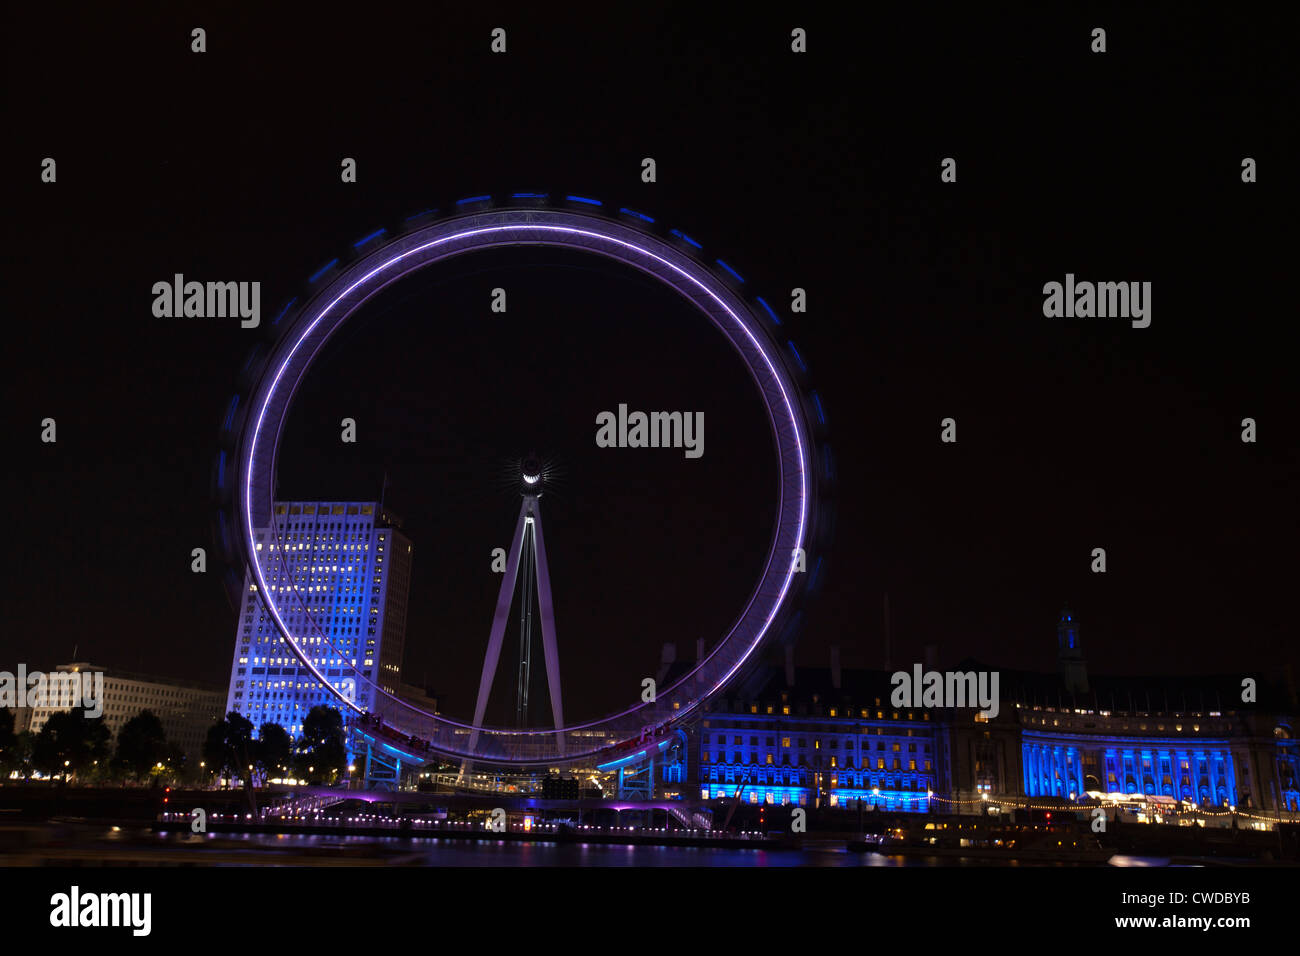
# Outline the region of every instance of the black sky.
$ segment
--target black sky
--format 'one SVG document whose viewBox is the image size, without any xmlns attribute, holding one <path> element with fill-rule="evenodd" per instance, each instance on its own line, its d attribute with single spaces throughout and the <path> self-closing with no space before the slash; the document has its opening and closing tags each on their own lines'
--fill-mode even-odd
<svg viewBox="0 0 1300 956">
<path fill-rule="evenodd" d="M 1196 17 L 900 18 L 848 21 L 799 13 L 712 20 L 691 5 L 607 15 L 424 12 L 345 22 L 254 13 L 9 12 L 6 32 L 5 317 L 7 587 L 0 667 L 49 666 L 72 657 L 225 683 L 235 622 L 216 574 L 190 574 L 190 549 L 209 546 L 207 484 L 220 415 L 255 335 L 224 319 L 154 319 L 150 286 L 173 276 L 262 282 L 264 312 L 299 292 L 303 279 L 366 233 L 466 195 L 531 190 L 582 193 L 644 210 L 700 239 L 775 303 L 806 287 L 810 311 L 788 323 L 827 410 L 838 467 L 837 527 L 822 598 L 810 609 L 799 656 L 815 664 L 839 641 L 850 664 L 879 665 L 882 593 L 889 591 L 900 664 L 935 642 L 943 662 L 973 656 L 1023 669 L 1052 666 L 1055 613 L 1067 598 L 1081 617 L 1086 651 L 1095 671 L 1174 674 L 1275 668 L 1293 657 L 1298 483 L 1291 250 L 1284 211 L 1287 62 L 1278 25 Z M 518 500 L 499 483 L 510 459 L 536 448 L 564 472 L 545 502 L 568 698 L 576 711 L 599 711 L 656 660 L 662 640 L 716 639 L 748 592 L 771 525 L 772 448 L 745 370 L 703 320 L 639 277 L 566 254 L 529 252 L 466 260 L 376 301 L 323 361 L 295 407 L 281 472 L 282 492 L 319 499 L 376 496 L 383 472 L 418 550 L 407 667 L 461 704 L 485 643 L 495 585 L 486 556 L 511 533 Z M 706 458 L 693 464 L 670 452 L 597 452 L 593 411 L 618 405 L 706 410 Z M 1153 325 L 1043 318 L 1041 287 L 1065 276 L 1153 282 Z M 342 415 L 358 417 L 363 441 L 345 449 L 336 440 Z M 487 314 L 487 289 L 511 289 L 508 316 Z M 1106 25 L 1110 52 L 1089 54 L 1088 32 Z M 793 25 L 809 29 L 809 54 L 788 52 Z M 487 52 L 491 27 L 508 28 L 507 55 Z M 209 53 L 189 53 L 191 27 L 207 28 Z M 939 183 L 942 157 L 958 158 L 958 183 Z M 58 159 L 58 184 L 38 181 L 42 157 Z M 1260 182 L 1240 183 L 1241 157 L 1258 160 Z M 639 182 L 641 157 L 657 158 L 659 182 Z M 1108 573 L 1089 573 L 1091 548 L 1107 548 Z M 358 159 L 358 183 L 339 183 L 343 156 Z M 940 444 L 939 421 L 957 419 L 958 444 Z M 57 419 L 59 443 L 41 445 L 39 422 Z M 1259 421 L 1258 444 L 1238 440 L 1244 416 Z"/>
</svg>

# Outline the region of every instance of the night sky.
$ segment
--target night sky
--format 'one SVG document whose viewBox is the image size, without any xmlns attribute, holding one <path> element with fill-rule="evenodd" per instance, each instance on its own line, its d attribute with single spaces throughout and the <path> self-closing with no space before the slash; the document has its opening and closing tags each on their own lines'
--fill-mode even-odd
<svg viewBox="0 0 1300 956">
<path fill-rule="evenodd" d="M 1057 611 L 1070 601 L 1094 672 L 1190 674 L 1277 669 L 1294 658 L 1298 464 L 1289 219 L 1284 214 L 1287 55 L 1277 25 L 1156 17 L 839 19 L 796 12 L 712 21 L 694 5 L 650 6 L 630 17 L 484 12 L 308 20 L 261 13 L 11 12 L 5 36 L 5 492 L 8 551 L 0 668 L 47 667 L 72 659 L 226 684 L 236 621 L 217 573 L 191 574 L 190 549 L 210 546 L 208 482 L 221 417 L 257 333 L 230 319 L 154 318 L 151 285 L 178 272 L 199 281 L 261 281 L 263 323 L 322 265 L 377 228 L 464 196 L 525 190 L 580 193 L 642 210 L 700 240 L 783 311 L 826 409 L 838 473 L 824 591 L 808 611 L 798 659 L 820 665 L 838 641 L 848 665 L 881 665 L 882 595 L 889 592 L 898 667 L 937 643 L 941 665 L 973 656 L 1011 668 L 1052 668 Z M 371 302 L 321 360 L 293 406 L 281 462 L 282 497 L 377 499 L 382 481 L 416 548 L 405 676 L 438 689 L 453 716 L 469 712 L 499 582 L 488 555 L 508 543 L 518 509 L 511 464 L 532 450 L 554 464 L 558 481 L 543 499 L 568 714 L 579 718 L 630 704 L 669 639 L 688 657 L 697 638 L 717 641 L 752 588 L 772 531 L 776 461 L 756 389 L 720 334 L 659 284 L 589 257 L 537 249 L 468 256 L 413 277 Z M 596 449 L 594 416 L 623 402 L 635 410 L 704 410 L 706 452 Z M 1153 323 L 1044 318 L 1042 286 L 1068 273 L 1092 281 L 1151 281 Z M 807 288 L 808 314 L 788 316 L 789 289 Z M 1109 53 L 1089 53 L 1089 31 L 1107 26 Z M 357 418 L 360 442 L 338 442 L 341 417 Z M 809 54 L 789 52 L 791 27 L 808 29 Z M 507 315 L 488 312 L 492 287 L 508 288 Z M 508 54 L 488 52 L 493 26 L 508 29 Z M 208 29 L 208 53 L 189 53 L 191 27 Z M 1240 182 L 1241 157 L 1258 160 L 1259 183 Z M 358 183 L 340 183 L 341 158 L 358 159 Z M 957 444 L 939 442 L 941 418 L 957 419 Z M 958 183 L 939 182 L 944 156 L 958 159 Z M 57 159 L 58 183 L 40 183 L 42 157 Z M 1089 572 L 1092 548 L 1107 549 L 1107 574 Z M 58 443 L 41 444 L 40 421 L 57 419 Z M 1258 420 L 1258 443 L 1239 441 L 1245 416 Z M 658 161 L 658 183 L 640 182 L 644 156 Z"/>
</svg>

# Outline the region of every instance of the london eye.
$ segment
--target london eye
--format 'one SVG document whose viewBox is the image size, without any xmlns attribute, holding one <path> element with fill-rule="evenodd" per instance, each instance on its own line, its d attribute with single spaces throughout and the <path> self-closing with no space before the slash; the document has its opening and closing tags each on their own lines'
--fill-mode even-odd
<svg viewBox="0 0 1300 956">
<path fill-rule="evenodd" d="M 804 386 L 804 361 L 768 300 L 752 294 L 746 281 L 731 264 L 704 256 L 702 245 L 677 229 L 666 229 L 649 216 L 584 197 L 516 193 L 496 204 L 487 196 L 461 201 L 449 216 L 421 215 L 391 235 L 382 229 L 361 241 L 353 260 L 340 268 L 337 260 L 311 278 L 310 292 L 287 307 L 273 324 L 274 342 L 246 367 L 245 384 L 227 414 L 214 483 L 221 503 L 217 521 L 218 543 L 259 593 L 277 632 L 304 670 L 328 689 L 349 719 L 408 742 L 408 759 L 425 755 L 523 768 L 601 762 L 644 740 L 665 737 L 756 661 L 761 647 L 788 629 L 794 603 L 813 583 L 818 556 L 808 556 L 817 539 L 819 486 L 829 478 L 829 454 L 822 441 L 824 414 L 819 397 Z M 658 280 L 686 300 L 721 332 L 747 368 L 768 415 L 778 463 L 776 519 L 760 576 L 729 630 L 706 654 L 653 696 L 598 719 L 554 727 L 497 727 L 481 725 L 482 706 L 473 722 L 458 721 L 420 707 L 380 687 L 378 681 L 354 666 L 347 679 L 373 687 L 374 710 L 368 714 L 340 678 L 327 675 L 312 655 L 332 640 L 312 621 L 303 591 L 295 587 L 272 590 L 271 580 L 293 580 L 284 550 L 260 551 L 254 544 L 258 532 L 269 529 L 275 541 L 278 527 L 274 496 L 281 437 L 296 392 L 331 337 L 372 297 L 423 267 L 484 250 L 526 245 L 560 247 L 608 259 Z M 285 622 L 289 604 L 309 622 L 305 633 Z"/>
</svg>

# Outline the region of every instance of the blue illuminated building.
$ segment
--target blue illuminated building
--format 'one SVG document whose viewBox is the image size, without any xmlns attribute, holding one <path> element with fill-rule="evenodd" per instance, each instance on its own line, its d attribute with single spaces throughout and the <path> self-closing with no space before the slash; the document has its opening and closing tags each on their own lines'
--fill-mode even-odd
<svg viewBox="0 0 1300 956">
<path fill-rule="evenodd" d="M 375 502 L 322 502 L 316 500 L 275 503 L 276 530 L 257 529 L 254 539 L 276 610 L 328 682 L 369 710 L 373 704 L 374 683 L 392 693 L 399 692 L 413 546 L 400 530 L 400 520 Z M 267 722 L 281 724 L 293 737 L 301 734 L 303 717 L 315 704 L 338 707 L 338 700 L 292 654 L 268 614 L 264 595 L 246 578 L 226 708 L 248 718 L 256 728 Z"/>
<path fill-rule="evenodd" d="M 740 783 L 746 784 L 740 799 L 753 804 L 856 807 L 860 802 L 892 810 L 926 811 L 935 778 L 934 726 L 924 716 L 913 711 L 912 727 L 902 720 L 875 717 L 881 711 L 822 703 L 820 694 L 797 712 L 785 714 L 792 696 L 788 692 L 771 704 L 768 697 L 750 704 L 751 713 L 710 714 L 702 720 L 699 738 L 699 793 L 704 799 L 734 797 Z"/>
<path fill-rule="evenodd" d="M 1296 700 L 1283 684 L 1260 681 L 1258 702 L 1242 702 L 1240 680 L 1237 676 L 1163 677 L 1090 677 L 1076 614 L 1066 608 L 1057 621 L 1057 674 L 1000 671 L 1002 701 L 999 714 L 989 721 L 976 714 L 951 716 L 949 732 L 952 740 L 954 800 L 1003 794 L 1053 801 L 1124 800 L 1179 802 L 1206 808 L 1296 811 L 1298 769 L 1290 728 Z M 984 665 L 969 661 L 959 667 L 977 669 Z"/>
<path fill-rule="evenodd" d="M 696 726 L 687 771 L 693 783 L 682 790 L 705 799 L 734 799 L 739 789 L 741 802 L 758 805 L 855 808 L 875 806 L 882 809 L 927 812 L 938 775 L 940 729 L 930 714 L 918 708 L 892 708 L 880 687 L 884 672 L 842 671 L 835 655 L 831 669 L 795 668 L 789 656 L 785 668 L 767 667 L 727 696 L 712 701 Z"/>
<path fill-rule="evenodd" d="M 893 707 L 891 670 L 841 670 L 836 649 L 829 669 L 795 667 L 787 650 L 785 668 L 770 663 L 712 702 L 694 726 L 684 793 L 711 800 L 740 798 L 745 803 L 853 808 L 860 805 L 915 812 L 980 813 L 999 798 L 1012 804 L 1139 801 L 1273 812 L 1300 812 L 1300 744 L 1293 734 L 1294 691 L 1287 682 L 1258 679 L 1258 701 L 1242 702 L 1240 677 L 1092 677 L 1088 672 L 1077 616 L 1067 608 L 1056 623 L 1057 672 L 1010 672 L 967 659 L 952 669 L 968 674 L 997 671 L 1000 678 L 998 711 L 987 716 L 975 707 Z M 661 668 L 661 678 L 671 679 L 676 666 Z"/>
</svg>

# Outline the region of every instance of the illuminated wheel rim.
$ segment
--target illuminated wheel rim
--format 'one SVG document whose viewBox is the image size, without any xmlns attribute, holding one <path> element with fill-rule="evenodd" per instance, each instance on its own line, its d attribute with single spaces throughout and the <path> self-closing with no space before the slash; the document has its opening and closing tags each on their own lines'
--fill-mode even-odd
<svg viewBox="0 0 1300 956">
<path fill-rule="evenodd" d="M 625 744 L 666 729 L 693 714 L 748 663 L 773 628 L 802 570 L 794 556 L 804 548 L 811 512 L 810 435 L 803 402 L 779 348 L 767 337 L 761 318 L 710 268 L 663 239 L 622 223 L 583 212 L 536 208 L 503 208 L 437 222 L 385 243 L 335 274 L 293 317 L 277 319 L 279 338 L 252 387 L 235 454 L 234 510 L 241 557 L 261 595 L 272 595 L 254 538 L 259 528 L 278 532 L 273 503 L 280 440 L 291 402 L 304 377 L 333 334 L 371 297 L 413 272 L 460 255 L 506 246 L 537 245 L 584 251 L 628 265 L 665 283 L 707 316 L 741 356 L 757 384 L 772 427 L 779 464 L 779 497 L 774 533 L 758 583 L 727 635 L 694 668 L 648 701 L 619 713 L 560 729 L 475 727 L 420 709 L 384 692 L 358 669 L 351 677 L 374 688 L 377 711 L 390 726 L 428 742 L 432 753 L 499 764 L 526 766 L 585 762 L 619 752 Z M 347 714 L 364 712 L 317 666 L 289 629 L 275 600 L 261 602 L 298 662 L 334 696 Z"/>
</svg>

